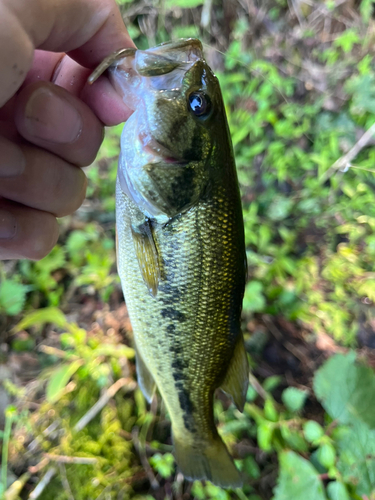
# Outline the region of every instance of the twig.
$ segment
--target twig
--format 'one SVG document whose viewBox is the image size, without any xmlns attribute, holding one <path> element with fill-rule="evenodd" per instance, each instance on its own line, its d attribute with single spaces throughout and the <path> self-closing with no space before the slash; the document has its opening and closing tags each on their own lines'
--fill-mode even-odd
<svg viewBox="0 0 375 500">
<path fill-rule="evenodd" d="M 152 453 L 168 452 L 172 452 L 173 450 L 173 446 L 159 443 L 157 448 L 151 446 L 149 442 L 145 442 L 145 448 L 147 452 Z M 120 435 L 127 440 L 131 441 L 134 439 L 133 438 L 132 434 L 120 428 L 119 433 Z"/>
<path fill-rule="evenodd" d="M 151 485 L 152 489 L 158 489 L 160 485 L 157 480 L 147 459 L 144 447 L 141 444 L 139 438 L 139 433 L 138 428 L 134 427 L 132 431 L 134 447 L 138 453 L 141 463 L 146 473 Z"/>
<path fill-rule="evenodd" d="M 96 458 L 84 457 L 75 457 L 60 455 L 56 455 L 48 453 L 44 453 L 43 455 L 45 459 L 63 464 L 72 464 L 72 463 L 76 464 L 93 465 L 97 463 L 97 459 Z"/>
<path fill-rule="evenodd" d="M 37 465 L 28 467 L 28 471 L 32 474 L 36 474 L 37 473 L 49 464 L 49 459 L 45 458 L 43 458 Z"/>
<path fill-rule="evenodd" d="M 71 490 L 69 482 L 67 476 L 65 467 L 63 463 L 60 463 L 59 466 L 61 478 L 61 481 L 64 487 L 66 492 L 69 499 L 70 500 L 74 500 L 74 497 Z"/>
<path fill-rule="evenodd" d="M 43 437 L 47 437 L 52 433 L 58 428 L 60 424 L 60 420 L 56 420 L 46 428 L 43 432 Z M 28 446 L 28 451 L 34 454 L 36 450 L 39 446 L 42 441 L 42 437 L 36 437 Z"/>
<path fill-rule="evenodd" d="M 110 491 L 111 487 L 109 486 L 105 487 L 104 489 L 97 498 L 96 500 L 101 500 L 105 498 L 106 494 Z"/>
<path fill-rule="evenodd" d="M 10 485 L 10 487 L 6 490 L 4 498 L 4 500 L 17 500 L 24 486 L 29 479 L 30 477 L 30 473 L 26 472 L 28 473 L 25 473 Z"/>
<path fill-rule="evenodd" d="M 64 351 L 51 346 L 44 345 L 40 345 L 38 349 L 40 351 L 46 354 L 53 355 L 60 358 L 64 359 L 68 359 L 71 361 L 77 360 L 81 359 L 76 355 L 72 355 L 69 351 Z"/>
<path fill-rule="evenodd" d="M 273 336 L 275 337 L 277 341 L 282 342 L 283 340 L 283 336 L 282 334 L 267 315 L 263 315 L 263 317 L 262 318 L 268 328 Z"/>
<path fill-rule="evenodd" d="M 302 28 L 304 26 L 304 22 L 302 17 L 299 5 L 293 0 L 288 0 L 288 5 L 290 10 L 292 10 L 295 14 L 299 23 L 299 24 Z"/>
<path fill-rule="evenodd" d="M 74 428 L 75 431 L 78 432 L 84 428 L 104 407 L 109 401 L 122 387 L 126 386 L 127 392 L 133 391 L 137 385 L 135 381 L 129 378 L 121 378 L 106 390 L 105 392 L 93 406 L 77 423 Z"/>
<path fill-rule="evenodd" d="M 346 154 L 341 157 L 321 176 L 319 180 L 321 184 L 325 182 L 338 170 L 345 172 L 350 168 L 351 162 L 370 141 L 375 133 L 375 122 L 361 137 L 358 141 Z"/>
<path fill-rule="evenodd" d="M 29 496 L 29 500 L 34 500 L 38 498 L 42 493 L 53 477 L 55 475 L 56 471 L 55 467 L 50 467 L 47 471 L 46 473 L 41 480 L 30 494 Z"/>
<path fill-rule="evenodd" d="M 296 346 L 287 341 L 283 335 L 273 322 L 268 316 L 264 315 L 263 320 L 271 333 L 275 338 L 279 342 L 283 345 L 285 349 L 289 351 L 294 356 L 301 361 L 302 364 L 304 364 L 311 369 L 313 369 L 314 365 L 304 353 L 300 351 L 300 349 Z"/>
<path fill-rule="evenodd" d="M 270 398 L 269 397 L 269 396 L 265 390 L 261 385 L 255 376 L 250 372 L 249 377 L 249 381 L 251 385 L 262 399 L 265 401 Z"/>
<path fill-rule="evenodd" d="M 338 424 L 338 420 L 336 419 L 330 423 L 325 432 L 326 435 L 330 436 L 333 431 L 337 426 Z"/>
</svg>

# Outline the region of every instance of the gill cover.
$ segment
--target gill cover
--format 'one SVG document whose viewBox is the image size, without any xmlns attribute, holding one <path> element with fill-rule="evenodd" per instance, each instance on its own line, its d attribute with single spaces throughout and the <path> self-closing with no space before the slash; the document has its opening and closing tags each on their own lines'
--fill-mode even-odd
<svg viewBox="0 0 375 500">
<path fill-rule="evenodd" d="M 156 219 L 160 223 L 165 223 L 171 218 L 194 205 L 199 198 L 208 179 L 204 167 L 211 148 L 210 136 L 203 125 L 197 121 L 197 116 L 201 118 L 212 105 L 209 97 L 205 98 L 200 88 L 205 86 L 206 63 L 203 58 L 201 43 L 197 40 L 191 39 L 163 45 L 144 51 L 138 50 L 120 51 L 119 60 L 111 58 L 110 77 L 113 84 L 128 106 L 135 110 L 125 126 L 121 141 L 121 151 L 118 176 L 122 190 L 148 218 Z"/>
</svg>

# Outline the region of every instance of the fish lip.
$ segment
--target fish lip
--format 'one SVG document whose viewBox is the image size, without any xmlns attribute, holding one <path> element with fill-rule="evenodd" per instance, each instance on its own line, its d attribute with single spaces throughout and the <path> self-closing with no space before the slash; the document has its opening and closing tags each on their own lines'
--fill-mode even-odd
<svg viewBox="0 0 375 500">
<path fill-rule="evenodd" d="M 187 161 L 171 152 L 170 150 L 154 138 L 151 134 L 147 134 L 142 131 L 139 135 L 139 139 L 141 143 L 144 150 L 149 153 L 161 159 L 165 162 L 169 164 L 174 164 L 183 166 L 187 164 Z"/>
</svg>

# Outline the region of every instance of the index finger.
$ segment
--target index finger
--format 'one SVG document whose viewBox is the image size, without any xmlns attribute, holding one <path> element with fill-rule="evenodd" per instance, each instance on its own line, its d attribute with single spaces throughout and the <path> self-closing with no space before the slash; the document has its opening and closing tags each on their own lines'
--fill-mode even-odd
<svg viewBox="0 0 375 500">
<path fill-rule="evenodd" d="M 0 0 L 0 66 L 2 70 L 2 79 L 0 91 L 0 108 L 19 88 L 32 64 L 34 50 L 38 48 L 49 51 L 66 52 L 81 65 L 90 68 L 95 67 L 103 58 L 119 48 L 128 47 L 134 47 L 122 20 L 121 14 L 114 0 L 35 0 L 27 3 L 27 10 L 25 6 L 25 0 Z"/>
</svg>

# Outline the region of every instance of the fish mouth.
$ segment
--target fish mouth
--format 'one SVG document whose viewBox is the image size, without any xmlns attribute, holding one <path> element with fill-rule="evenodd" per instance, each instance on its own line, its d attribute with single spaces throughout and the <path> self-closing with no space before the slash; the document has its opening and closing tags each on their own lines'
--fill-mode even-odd
<svg viewBox="0 0 375 500">
<path fill-rule="evenodd" d="M 171 164 L 179 165 L 183 166 L 187 164 L 186 160 L 172 152 L 165 146 L 158 141 L 152 136 L 142 131 L 139 135 L 139 140 L 141 144 L 144 151 L 150 154 L 154 157 L 161 160 L 166 163 Z"/>
</svg>

